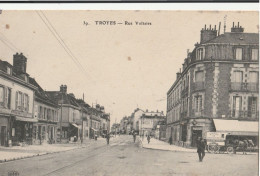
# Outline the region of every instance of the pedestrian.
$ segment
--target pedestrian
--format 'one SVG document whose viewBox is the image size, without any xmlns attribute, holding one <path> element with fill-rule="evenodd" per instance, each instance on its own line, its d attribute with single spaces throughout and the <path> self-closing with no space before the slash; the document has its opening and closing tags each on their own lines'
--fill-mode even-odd
<svg viewBox="0 0 260 176">
<path fill-rule="evenodd" d="M 106 136 L 107 144 L 108 146 L 109 144 L 110 134 L 108 132 Z"/>
<path fill-rule="evenodd" d="M 148 145 L 150 142 L 150 135 L 148 135 L 147 137 Z"/>
<path fill-rule="evenodd" d="M 205 155 L 205 144 L 204 140 L 200 137 L 198 137 L 197 144 L 197 152 L 199 157 L 199 161 L 202 162 Z"/>
<path fill-rule="evenodd" d="M 173 141 L 172 140 L 172 136 L 170 136 L 169 141 L 169 142 L 171 146 Z"/>
<path fill-rule="evenodd" d="M 134 131 L 133 135 L 133 139 L 135 144 L 136 138 L 136 133 Z"/>
</svg>

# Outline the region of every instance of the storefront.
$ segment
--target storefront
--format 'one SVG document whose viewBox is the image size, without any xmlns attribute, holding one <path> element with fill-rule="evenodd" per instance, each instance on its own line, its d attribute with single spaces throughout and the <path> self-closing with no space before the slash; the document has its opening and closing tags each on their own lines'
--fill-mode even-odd
<svg viewBox="0 0 260 176">
<path fill-rule="evenodd" d="M 33 123 L 37 122 L 37 120 L 36 119 L 20 117 L 21 116 L 16 116 L 12 128 L 12 145 L 20 145 L 20 143 L 24 143 L 30 145 L 34 144 L 33 143 Z"/>
</svg>

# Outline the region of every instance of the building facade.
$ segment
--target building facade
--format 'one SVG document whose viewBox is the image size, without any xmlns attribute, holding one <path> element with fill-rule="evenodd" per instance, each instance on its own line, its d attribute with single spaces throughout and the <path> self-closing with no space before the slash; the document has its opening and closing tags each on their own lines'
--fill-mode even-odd
<svg viewBox="0 0 260 176">
<path fill-rule="evenodd" d="M 153 111 L 149 112 L 147 109 L 146 112 L 144 112 L 139 120 L 139 134 L 142 135 L 146 136 L 149 135 L 155 135 L 152 132 L 154 127 L 158 122 L 163 120 L 165 117 L 163 113 L 158 111 L 154 112 Z"/>
<path fill-rule="evenodd" d="M 182 71 L 177 73 L 175 81 L 167 93 L 167 126 L 166 139 L 172 137 L 175 144 L 186 146 L 196 146 L 196 141 L 198 137 L 206 138 L 206 132 L 212 131 L 216 131 L 216 127 L 214 123 L 214 119 L 222 119 L 224 124 L 226 120 L 258 121 L 259 81 L 259 57 L 258 53 L 259 43 L 259 34 L 255 33 L 245 33 L 243 28 L 238 23 L 237 27 L 233 24 L 231 31 L 220 35 L 216 28 L 206 27 L 201 30 L 201 36 L 200 43 L 195 44 L 194 50 L 188 53 L 187 57 L 184 61 Z"/>
<path fill-rule="evenodd" d="M 39 122 L 33 124 L 33 144 L 40 144 L 47 143 L 51 144 L 57 142 L 57 133 L 59 118 L 59 113 L 58 115 L 59 108 L 58 104 L 51 100 L 45 92 L 41 87 L 36 81 L 34 78 L 29 78 L 29 82 L 37 88 L 36 92 L 35 90 L 34 109 L 34 116 L 38 121 Z"/>
<path fill-rule="evenodd" d="M 27 59 L 22 53 L 20 54 L 16 53 L 13 57 L 13 66 L 5 61 L 0 61 L 0 135 L 0 145 L 3 146 L 19 145 L 19 144 L 24 142 L 28 144 L 32 144 L 32 139 L 33 123 L 37 122 L 37 119 L 33 117 L 34 98 L 34 94 L 36 87 L 29 83 L 29 76 L 26 72 L 27 63 Z"/>
</svg>

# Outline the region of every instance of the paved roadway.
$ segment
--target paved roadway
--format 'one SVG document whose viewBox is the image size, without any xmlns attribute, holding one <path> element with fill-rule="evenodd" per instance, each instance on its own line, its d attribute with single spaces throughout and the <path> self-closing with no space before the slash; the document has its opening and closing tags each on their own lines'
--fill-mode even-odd
<svg viewBox="0 0 260 176">
<path fill-rule="evenodd" d="M 151 176 L 156 175 L 168 176 L 173 175 L 190 175 L 194 176 L 203 175 L 237 175 L 248 175 L 252 176 L 257 175 L 258 169 L 258 155 L 239 155 L 217 154 L 207 154 L 203 162 L 198 162 L 198 158 L 196 153 L 175 152 L 152 150 L 140 148 L 138 142 L 134 143 L 131 136 L 121 136 L 113 139 L 112 137 L 110 146 L 105 145 L 105 140 L 100 140 L 90 147 L 63 152 L 9 162 L 0 164 L 0 175 L 7 176 L 7 171 L 15 170 L 19 172 L 21 176 L 93 176 L 132 176 L 147 175 Z"/>
</svg>

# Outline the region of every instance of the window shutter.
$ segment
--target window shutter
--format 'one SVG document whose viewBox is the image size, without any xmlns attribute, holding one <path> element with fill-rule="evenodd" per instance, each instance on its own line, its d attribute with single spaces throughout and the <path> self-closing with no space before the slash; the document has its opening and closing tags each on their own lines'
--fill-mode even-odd
<svg viewBox="0 0 260 176">
<path fill-rule="evenodd" d="M 18 109 L 18 92 L 16 90 L 16 95 L 15 99 L 16 101 L 15 105 L 15 109 Z"/>
<path fill-rule="evenodd" d="M 27 103 L 26 101 L 27 105 L 27 113 L 29 110 L 29 94 L 27 97 Z"/>
<path fill-rule="evenodd" d="M 22 92 L 21 97 L 21 109 L 23 112 L 24 108 L 24 94 Z"/>
<path fill-rule="evenodd" d="M 8 89 L 6 86 L 4 89 L 4 107 L 7 108 L 8 102 Z"/>
</svg>

